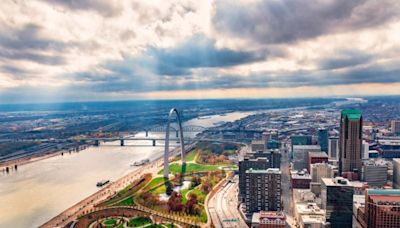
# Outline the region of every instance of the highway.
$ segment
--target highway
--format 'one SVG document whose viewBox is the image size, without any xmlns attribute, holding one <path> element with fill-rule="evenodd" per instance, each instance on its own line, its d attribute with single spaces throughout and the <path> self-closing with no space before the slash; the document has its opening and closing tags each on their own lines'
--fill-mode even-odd
<svg viewBox="0 0 400 228">
<path fill-rule="evenodd" d="M 240 213 L 238 210 L 238 176 L 235 176 L 232 182 L 228 182 L 225 186 L 221 187 L 217 193 L 213 197 L 209 202 L 208 207 L 213 223 L 216 228 L 223 228 L 244 227 L 248 227 L 245 222 L 240 215 Z"/>
</svg>

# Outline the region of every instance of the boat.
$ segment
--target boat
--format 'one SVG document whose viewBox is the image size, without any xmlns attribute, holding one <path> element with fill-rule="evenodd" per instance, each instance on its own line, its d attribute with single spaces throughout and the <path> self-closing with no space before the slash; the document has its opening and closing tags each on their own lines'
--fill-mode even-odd
<svg viewBox="0 0 400 228">
<path fill-rule="evenodd" d="M 142 159 L 144 160 L 134 162 L 131 166 L 139 166 L 144 165 L 150 163 L 150 160 L 148 159 Z"/>
<path fill-rule="evenodd" d="M 102 180 L 98 182 L 97 182 L 96 186 L 99 187 L 101 187 L 109 183 L 111 181 L 109 180 Z"/>
<path fill-rule="evenodd" d="M 210 116 L 201 116 L 196 119 L 202 120 L 200 119 L 209 119 L 212 117 Z"/>
<path fill-rule="evenodd" d="M 212 124 L 215 126 L 223 125 L 227 122 L 224 121 L 220 121 Z"/>
</svg>

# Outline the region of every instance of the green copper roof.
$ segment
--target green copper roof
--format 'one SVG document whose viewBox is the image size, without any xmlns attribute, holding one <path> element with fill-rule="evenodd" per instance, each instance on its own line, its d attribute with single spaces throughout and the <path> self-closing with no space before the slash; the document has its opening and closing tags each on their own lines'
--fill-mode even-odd
<svg viewBox="0 0 400 228">
<path fill-rule="evenodd" d="M 396 189 L 368 189 L 368 195 L 399 195 L 400 197 L 400 190 Z"/>
<path fill-rule="evenodd" d="M 341 117 L 342 115 L 342 119 L 343 118 L 347 117 L 349 120 L 357 120 L 361 119 L 361 115 L 362 115 L 360 110 L 352 109 L 345 109 L 347 110 L 342 110 Z"/>
</svg>

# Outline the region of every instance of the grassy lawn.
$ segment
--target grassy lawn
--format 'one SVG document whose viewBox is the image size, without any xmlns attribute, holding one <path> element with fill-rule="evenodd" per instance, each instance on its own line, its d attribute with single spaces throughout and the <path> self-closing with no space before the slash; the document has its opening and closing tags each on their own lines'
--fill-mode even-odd
<svg viewBox="0 0 400 228">
<path fill-rule="evenodd" d="M 186 165 L 186 173 L 195 172 L 199 172 L 203 171 L 205 172 L 210 171 L 214 171 L 219 169 L 220 165 L 209 165 L 193 163 L 189 163 L 187 164 Z M 182 168 L 181 164 L 177 163 L 172 163 L 174 164 L 170 164 L 169 169 L 170 169 L 170 173 L 181 173 L 182 169 Z M 163 173 L 163 169 L 159 171 L 159 175 Z"/>
<path fill-rule="evenodd" d="M 151 222 L 152 222 L 150 218 L 146 217 L 138 217 L 136 218 L 130 219 L 128 223 L 128 226 L 131 227 L 136 227 L 143 226 L 147 224 L 151 224 Z"/>
<path fill-rule="evenodd" d="M 107 218 L 104 222 L 104 226 L 105 225 L 108 227 L 112 227 L 116 225 L 117 221 L 116 219 L 112 218 L 108 219 Z"/>
<path fill-rule="evenodd" d="M 194 161 L 195 158 L 198 152 L 198 150 L 193 150 L 187 154 L 186 155 L 186 161 L 189 162 Z"/>
<path fill-rule="evenodd" d="M 120 191 L 109 200 L 105 202 L 103 202 L 96 206 L 111 206 L 116 204 L 120 205 L 122 199 L 124 202 L 126 198 L 133 195 L 140 189 L 148 183 L 151 179 L 151 175 L 149 173 L 142 178 L 134 182 L 126 187 Z"/>
<path fill-rule="evenodd" d="M 151 193 L 156 194 L 162 194 L 166 192 L 166 187 L 163 183 L 163 185 L 161 185 L 157 187 L 150 190 Z"/>
<path fill-rule="evenodd" d="M 145 190 L 146 189 L 148 190 L 153 188 L 163 183 L 164 183 L 164 178 L 162 177 L 157 177 L 153 179 L 145 186 Z"/>
<path fill-rule="evenodd" d="M 194 189 L 190 192 L 193 193 L 197 195 L 197 198 L 200 203 L 204 204 L 205 198 L 206 198 L 206 194 L 204 192 L 197 188 Z"/>
<path fill-rule="evenodd" d="M 129 197 L 117 203 L 116 206 L 130 206 L 134 205 L 134 201 L 132 196 Z"/>
<path fill-rule="evenodd" d="M 165 226 L 160 224 L 154 224 L 156 225 L 146 226 L 148 228 L 165 228 Z"/>
<path fill-rule="evenodd" d="M 180 191 L 182 196 L 182 202 L 184 205 L 187 201 L 186 195 L 188 191 L 189 193 L 190 189 L 184 189 Z"/>
</svg>

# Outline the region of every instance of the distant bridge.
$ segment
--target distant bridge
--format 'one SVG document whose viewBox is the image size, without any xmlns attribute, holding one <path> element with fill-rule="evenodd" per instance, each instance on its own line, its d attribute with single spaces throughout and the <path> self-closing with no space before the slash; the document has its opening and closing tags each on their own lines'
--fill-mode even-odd
<svg viewBox="0 0 400 228">
<path fill-rule="evenodd" d="M 139 132 L 145 132 L 145 136 L 148 137 L 148 134 L 152 132 L 155 133 L 165 133 L 167 130 L 167 125 L 156 125 L 158 126 L 153 126 L 149 128 L 140 128 L 136 130 Z M 185 125 L 187 126 L 182 126 L 182 131 L 185 132 L 199 132 L 199 133 L 204 131 L 208 129 L 201 126 L 191 125 Z M 177 129 L 173 126 L 169 126 L 169 130 L 170 132 L 174 132 L 176 133 L 176 137 L 178 137 L 178 135 L 179 129 Z"/>
</svg>

